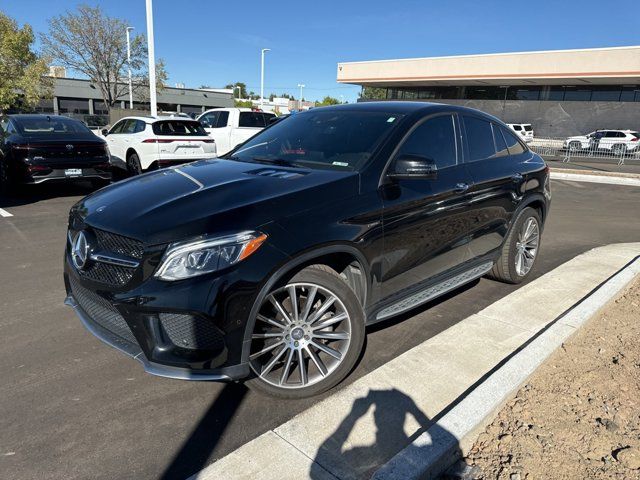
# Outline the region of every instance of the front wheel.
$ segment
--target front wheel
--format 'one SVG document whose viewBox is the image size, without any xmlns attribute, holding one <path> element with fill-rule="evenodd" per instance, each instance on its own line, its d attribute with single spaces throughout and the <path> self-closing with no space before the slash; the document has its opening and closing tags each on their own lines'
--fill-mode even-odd
<svg viewBox="0 0 640 480">
<path fill-rule="evenodd" d="M 488 276 L 494 279 L 513 284 L 517 284 L 523 281 L 532 271 L 538 256 L 541 238 L 541 219 L 537 211 L 529 207 L 525 207 L 517 216 L 503 246 L 501 255 Z"/>
<path fill-rule="evenodd" d="M 271 395 L 283 398 L 300 398 L 316 395 L 331 388 L 344 379 L 354 366 L 363 348 L 365 334 L 363 310 L 354 292 L 334 270 L 322 265 L 316 265 L 304 269 L 294 276 L 286 285 L 275 288 L 268 294 L 260 306 L 251 338 L 250 365 L 255 377 L 247 382 L 249 387 Z"/>
</svg>

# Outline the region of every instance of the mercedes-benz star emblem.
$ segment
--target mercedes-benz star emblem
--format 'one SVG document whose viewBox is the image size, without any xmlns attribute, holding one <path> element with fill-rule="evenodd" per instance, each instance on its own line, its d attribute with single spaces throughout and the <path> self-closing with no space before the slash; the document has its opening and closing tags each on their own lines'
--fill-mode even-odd
<svg viewBox="0 0 640 480">
<path fill-rule="evenodd" d="M 67 144 L 66 147 L 66 149 L 70 151 L 74 149 L 74 145 L 70 144 Z"/>
<path fill-rule="evenodd" d="M 82 270 L 86 265 L 89 254 L 89 244 L 86 237 L 85 233 L 82 231 L 77 234 L 72 246 L 72 250 L 71 254 L 73 262 L 77 269 Z"/>
</svg>

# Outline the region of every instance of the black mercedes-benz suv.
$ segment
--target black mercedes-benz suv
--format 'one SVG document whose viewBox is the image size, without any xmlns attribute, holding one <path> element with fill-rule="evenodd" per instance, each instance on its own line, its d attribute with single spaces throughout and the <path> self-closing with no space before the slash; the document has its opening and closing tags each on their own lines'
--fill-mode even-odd
<svg viewBox="0 0 640 480">
<path fill-rule="evenodd" d="M 274 395 L 289 397 L 311 396 L 338 384 L 353 368 L 363 347 L 366 326 L 409 310 L 484 275 L 513 284 L 527 278 L 535 264 L 550 200 L 548 167 L 498 119 L 472 109 L 416 102 L 374 102 L 315 109 L 273 124 L 225 156 L 149 173 L 108 187 L 86 197 L 71 208 L 64 271 L 68 302 L 91 332 L 105 342 L 139 360 L 150 374 L 192 380 L 247 380 L 251 386 Z"/>
</svg>

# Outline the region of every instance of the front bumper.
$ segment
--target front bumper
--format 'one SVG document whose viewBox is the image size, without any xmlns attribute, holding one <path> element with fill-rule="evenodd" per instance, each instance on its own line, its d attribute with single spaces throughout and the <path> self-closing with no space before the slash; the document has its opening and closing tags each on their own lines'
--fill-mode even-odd
<svg viewBox="0 0 640 480">
<path fill-rule="evenodd" d="M 223 369 L 216 373 L 212 372 L 208 373 L 194 372 L 186 368 L 175 367 L 152 362 L 148 360 L 139 346 L 133 343 L 125 341 L 120 337 L 100 325 L 85 312 L 75 299 L 70 293 L 65 300 L 65 305 L 71 306 L 86 329 L 96 337 L 108 345 L 122 352 L 141 363 L 145 371 L 150 374 L 167 378 L 183 380 L 212 381 L 229 381 L 233 380 L 232 375 L 240 373 L 242 377 L 242 371 L 234 372 L 228 371 L 226 374 Z"/>
<path fill-rule="evenodd" d="M 65 303 L 73 308 L 83 324 L 90 332 L 104 342 L 140 362 L 148 373 L 164 377 L 187 380 L 222 381 L 243 379 L 250 374 L 248 359 L 246 334 L 251 310 L 262 286 L 273 266 L 284 261 L 283 253 L 267 244 L 255 254 L 228 271 L 175 282 L 164 282 L 153 277 L 153 272 L 163 252 L 162 248 L 148 247 L 132 275 L 124 275 L 118 266 L 111 275 L 97 260 L 90 267 L 79 270 L 72 264 L 68 240 L 64 263 L 64 279 L 67 295 Z M 106 285 L 105 281 L 114 278 L 121 280 L 119 285 Z M 86 231 L 95 239 L 96 230 L 86 226 Z"/>
</svg>

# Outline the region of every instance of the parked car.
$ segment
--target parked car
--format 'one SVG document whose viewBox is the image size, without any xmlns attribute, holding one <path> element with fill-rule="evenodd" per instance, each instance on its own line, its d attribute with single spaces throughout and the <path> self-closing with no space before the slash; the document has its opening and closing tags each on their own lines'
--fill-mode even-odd
<svg viewBox="0 0 640 480">
<path fill-rule="evenodd" d="M 352 370 L 364 346 L 365 326 L 402 314 L 484 275 L 509 283 L 519 283 L 530 276 L 538 256 L 543 226 L 550 206 L 549 169 L 503 122 L 470 108 L 415 102 L 369 102 L 312 109 L 271 126 L 222 158 L 202 161 L 125 180 L 84 198 L 71 209 L 64 272 L 68 300 L 86 327 L 98 338 L 140 361 L 150 374 L 192 380 L 243 380 L 262 392 L 289 398 L 315 395 L 337 384 Z"/>
<path fill-rule="evenodd" d="M 534 132 L 531 124 L 507 124 L 524 142 L 529 143 L 534 140 Z"/>
<path fill-rule="evenodd" d="M 629 130 L 597 130 L 586 135 L 569 137 L 563 142 L 563 147 L 573 152 L 583 150 L 590 150 L 594 151 L 598 150 L 609 151 L 616 156 L 620 156 L 629 153 L 640 151 L 640 132 Z"/>
<path fill-rule="evenodd" d="M 50 115 L 11 115 L 0 118 L 0 189 L 6 192 L 25 184 L 37 184 L 53 181 L 73 181 L 81 179 L 89 180 L 97 186 L 102 186 L 111 180 L 111 166 L 109 160 L 109 152 L 105 141 L 97 137 L 80 121 L 62 116 Z"/>
<path fill-rule="evenodd" d="M 154 169 L 190 162 L 200 159 L 216 157 L 216 148 L 215 141 L 207 135 L 200 123 L 196 121 L 175 117 L 126 117 L 117 122 L 111 129 L 102 132 L 108 143 L 111 154 L 115 162 L 126 167 L 130 175 L 138 175 L 145 170 Z"/>
<path fill-rule="evenodd" d="M 277 116 L 273 113 L 260 111 L 248 108 L 216 108 L 205 112 L 196 119 L 201 122 L 207 132 L 216 142 L 218 154 L 223 155 L 250 138 L 264 128 L 270 125 L 271 120 Z"/>
</svg>

